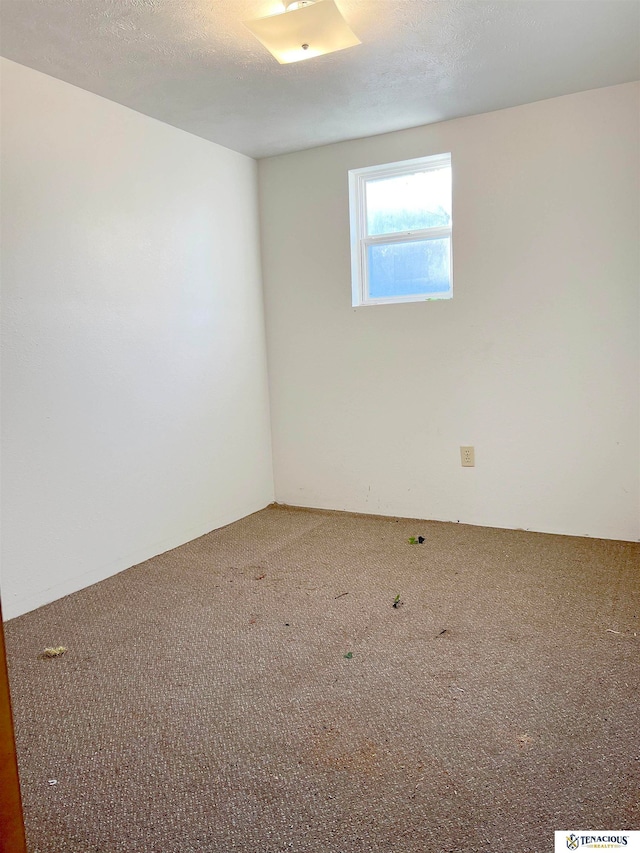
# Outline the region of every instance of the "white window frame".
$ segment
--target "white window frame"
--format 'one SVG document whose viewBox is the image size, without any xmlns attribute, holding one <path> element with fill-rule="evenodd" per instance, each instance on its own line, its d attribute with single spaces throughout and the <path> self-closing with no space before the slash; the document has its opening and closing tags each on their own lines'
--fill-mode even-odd
<svg viewBox="0 0 640 853">
<path fill-rule="evenodd" d="M 436 155 L 357 169 L 349 171 L 349 194 L 351 245 L 352 289 L 352 303 L 354 307 L 373 305 L 428 301 L 452 298 L 453 289 L 453 259 L 452 220 L 449 225 L 409 231 L 390 233 L 372 236 L 367 235 L 366 186 L 368 181 L 437 169 L 446 166 L 451 167 L 451 152 Z M 372 245 L 384 245 L 444 238 L 450 238 L 450 266 L 449 275 L 450 287 L 446 292 L 375 298 L 369 296 L 368 247 Z"/>
</svg>

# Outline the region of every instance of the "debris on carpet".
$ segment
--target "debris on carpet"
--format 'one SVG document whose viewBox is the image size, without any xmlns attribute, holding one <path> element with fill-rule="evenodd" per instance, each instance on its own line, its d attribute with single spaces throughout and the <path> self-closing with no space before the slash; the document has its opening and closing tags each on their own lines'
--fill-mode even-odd
<svg viewBox="0 0 640 853">
<path fill-rule="evenodd" d="M 350 651 L 343 656 L 346 659 L 351 660 L 353 657 L 353 653 Z"/>
<path fill-rule="evenodd" d="M 400 599 L 400 595 L 398 593 L 395 598 L 392 606 L 397 609 L 402 603 Z"/>
<path fill-rule="evenodd" d="M 447 629 L 442 629 L 437 636 L 442 636 L 447 633 L 448 633 Z"/>
<path fill-rule="evenodd" d="M 67 652 L 67 648 L 63 646 L 46 648 L 45 648 L 43 654 L 42 652 L 41 658 L 46 659 L 59 657 Z"/>
<path fill-rule="evenodd" d="M 264 579 L 267 576 L 264 574 L 262 574 L 258 576 L 254 579 L 257 581 Z"/>
<path fill-rule="evenodd" d="M 408 542 L 413 545 L 418 544 L 423 544 L 425 541 L 425 537 L 421 536 L 415 537 L 413 536 L 409 538 Z"/>
<path fill-rule="evenodd" d="M 335 597 L 336 600 L 348 595 L 349 593 L 350 592 L 345 592 L 341 594 L 336 596 Z"/>
</svg>

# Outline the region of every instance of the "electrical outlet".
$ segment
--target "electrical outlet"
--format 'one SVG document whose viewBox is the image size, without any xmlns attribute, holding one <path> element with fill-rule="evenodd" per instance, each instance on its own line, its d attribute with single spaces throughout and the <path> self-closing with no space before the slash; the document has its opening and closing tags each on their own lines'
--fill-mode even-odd
<svg viewBox="0 0 640 853">
<path fill-rule="evenodd" d="M 461 459 L 461 463 L 462 467 L 475 467 L 475 452 L 473 446 L 461 446 L 460 449 Z"/>
</svg>

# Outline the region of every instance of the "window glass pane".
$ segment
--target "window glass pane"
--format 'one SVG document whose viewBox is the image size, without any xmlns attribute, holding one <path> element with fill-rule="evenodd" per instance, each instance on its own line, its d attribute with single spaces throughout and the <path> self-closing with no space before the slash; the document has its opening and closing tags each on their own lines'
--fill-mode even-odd
<svg viewBox="0 0 640 853">
<path fill-rule="evenodd" d="M 450 238 L 439 239 L 368 246 L 369 294 L 371 298 L 387 298 L 446 292 L 450 291 Z"/>
<path fill-rule="evenodd" d="M 448 226 L 451 222 L 451 166 L 376 180 L 366 181 L 367 235 L 375 235 L 420 229 L 437 226 Z"/>
</svg>

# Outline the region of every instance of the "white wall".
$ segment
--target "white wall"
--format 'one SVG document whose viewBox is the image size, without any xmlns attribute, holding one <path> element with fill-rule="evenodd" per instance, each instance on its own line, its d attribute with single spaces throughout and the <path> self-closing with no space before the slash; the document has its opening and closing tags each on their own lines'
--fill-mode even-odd
<svg viewBox="0 0 640 853">
<path fill-rule="evenodd" d="M 40 73 L 2 60 L 2 335 L 3 551 L 1 583 L 5 619 L 77 589 L 267 505 L 273 496 L 258 230 L 256 162 Z"/>
<path fill-rule="evenodd" d="M 639 87 L 628 84 L 459 120 L 324 147 L 260 161 L 261 216 L 276 490 L 276 500 L 292 504 L 620 539 L 640 538 L 639 473 Z M 452 151 L 454 180 L 454 300 L 446 302 L 351 308 L 347 169 Z M 460 444 L 476 445 L 476 469 L 460 468 Z"/>
</svg>

